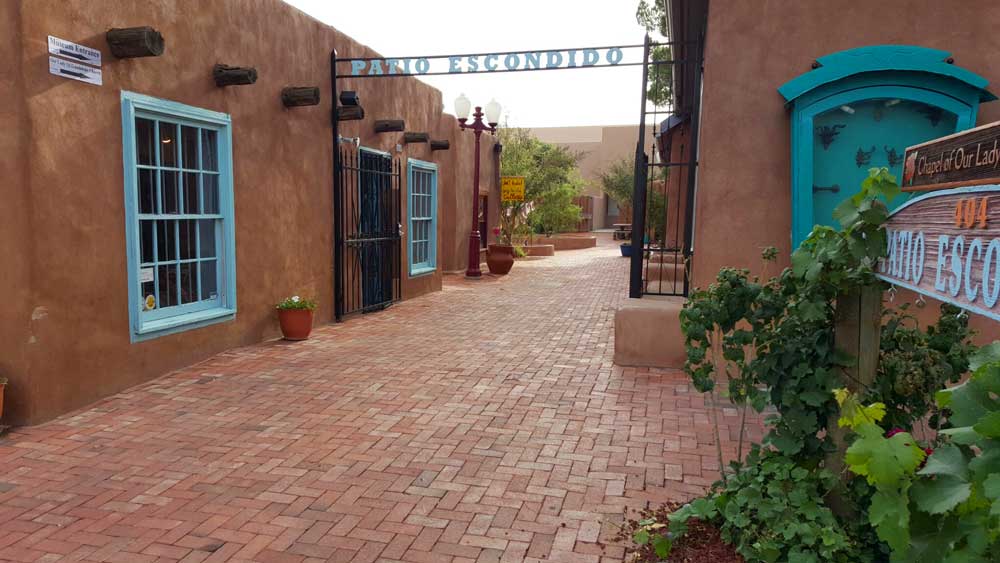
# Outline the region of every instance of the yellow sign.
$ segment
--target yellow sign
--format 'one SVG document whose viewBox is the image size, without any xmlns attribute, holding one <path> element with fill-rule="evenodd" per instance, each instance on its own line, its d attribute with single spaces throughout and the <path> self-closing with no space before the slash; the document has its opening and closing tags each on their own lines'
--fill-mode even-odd
<svg viewBox="0 0 1000 563">
<path fill-rule="evenodd" d="M 145 298 L 145 306 L 146 310 L 150 310 L 156 307 L 156 300 L 154 295 L 147 295 Z"/>
<path fill-rule="evenodd" d="M 518 176 L 501 176 L 501 201 L 524 201 L 525 197 L 525 178 Z"/>
</svg>

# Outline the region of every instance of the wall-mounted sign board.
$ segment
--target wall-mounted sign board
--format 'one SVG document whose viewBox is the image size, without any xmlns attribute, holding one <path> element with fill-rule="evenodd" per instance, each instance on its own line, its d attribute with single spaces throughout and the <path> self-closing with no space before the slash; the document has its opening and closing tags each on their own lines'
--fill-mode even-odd
<svg viewBox="0 0 1000 563">
<path fill-rule="evenodd" d="M 1000 321 L 1000 193 L 1000 184 L 938 191 L 908 201 L 893 212 L 885 224 L 888 242 L 888 256 L 878 264 L 877 276 L 890 283 Z"/>
<path fill-rule="evenodd" d="M 48 49 L 50 54 L 68 58 L 76 62 L 83 63 L 95 66 L 101 66 L 101 53 L 99 50 L 75 43 L 49 35 L 48 38 Z"/>
<path fill-rule="evenodd" d="M 1000 122 L 996 122 L 906 148 L 902 186 L 902 191 L 921 191 L 975 185 L 1000 184 Z"/>
<path fill-rule="evenodd" d="M 501 176 L 501 201 L 507 202 L 510 201 L 524 201 L 525 197 L 525 178 L 517 176 Z"/>
<path fill-rule="evenodd" d="M 101 69 L 72 62 L 52 56 L 49 56 L 49 70 L 51 74 L 97 85 L 102 85 L 102 73 Z"/>
</svg>

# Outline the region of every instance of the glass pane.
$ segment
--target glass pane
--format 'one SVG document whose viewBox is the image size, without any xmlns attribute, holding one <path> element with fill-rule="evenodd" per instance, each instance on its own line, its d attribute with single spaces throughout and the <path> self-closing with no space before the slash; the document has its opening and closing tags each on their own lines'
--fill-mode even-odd
<svg viewBox="0 0 1000 563">
<path fill-rule="evenodd" d="M 187 169 L 197 169 L 201 166 L 198 152 L 198 129 L 193 127 L 185 126 L 181 126 L 181 148 L 183 167 Z"/>
<path fill-rule="evenodd" d="M 198 281 L 197 279 L 199 262 L 182 263 L 179 268 L 180 274 L 180 288 L 181 304 L 191 303 L 199 300 L 198 295 Z"/>
<path fill-rule="evenodd" d="M 217 261 L 213 260 L 200 262 L 201 272 L 201 300 L 217 299 L 218 284 L 217 273 Z"/>
<path fill-rule="evenodd" d="M 161 308 L 173 306 L 177 305 L 177 268 L 176 264 L 158 266 L 159 300 L 158 306 Z"/>
<path fill-rule="evenodd" d="M 216 174 L 202 174 L 203 186 L 203 202 L 204 206 L 203 213 L 212 214 L 219 212 L 219 200 L 218 195 L 219 189 L 218 182 L 220 177 Z"/>
<path fill-rule="evenodd" d="M 138 164 L 147 165 L 154 165 L 155 144 L 154 121 L 142 118 L 136 118 L 135 122 L 136 152 Z"/>
<path fill-rule="evenodd" d="M 176 248 L 175 225 L 176 221 L 156 221 L 157 225 L 157 253 L 158 261 L 162 262 L 176 259 Z"/>
<path fill-rule="evenodd" d="M 141 306 L 143 310 L 147 310 L 155 308 L 155 281 L 141 282 L 141 297 L 142 301 Z M 153 307 L 147 308 L 148 298 L 152 296 L 154 305 Z"/>
<path fill-rule="evenodd" d="M 156 198 L 155 171 L 150 169 L 138 169 L 138 186 L 139 212 L 145 214 L 153 214 L 157 212 L 156 205 L 157 196 Z"/>
<path fill-rule="evenodd" d="M 141 258 L 142 263 L 154 262 L 154 242 L 153 238 L 154 228 L 156 221 L 144 220 L 140 222 L 140 236 Z"/>
<path fill-rule="evenodd" d="M 179 206 L 178 185 L 178 172 L 172 171 L 161 171 L 161 185 L 160 183 L 162 198 L 162 213 L 167 214 L 176 214 L 180 212 Z"/>
<path fill-rule="evenodd" d="M 160 162 L 160 166 L 167 167 L 177 167 L 178 163 L 177 152 L 178 143 L 177 138 L 177 124 L 160 121 L 159 125 L 160 145 L 161 151 Z"/>
<path fill-rule="evenodd" d="M 201 168 L 204 170 L 218 171 L 217 146 L 217 133 L 213 130 L 201 129 L 202 157 Z"/>
<path fill-rule="evenodd" d="M 198 173 L 185 172 L 182 176 L 183 180 L 184 208 L 184 213 L 191 214 L 198 214 L 200 211 L 199 200 Z"/>
<path fill-rule="evenodd" d="M 196 221 L 192 220 L 183 220 L 178 221 L 179 227 L 179 248 L 180 252 L 179 259 L 184 260 L 197 258 L 197 242 Z"/>
<path fill-rule="evenodd" d="M 200 238 L 200 257 L 204 258 L 216 256 L 216 220 L 199 220 Z"/>
</svg>

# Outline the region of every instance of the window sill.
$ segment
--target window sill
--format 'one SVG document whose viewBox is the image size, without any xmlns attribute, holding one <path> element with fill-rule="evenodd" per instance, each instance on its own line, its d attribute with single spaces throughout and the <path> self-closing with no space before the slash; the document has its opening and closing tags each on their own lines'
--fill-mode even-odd
<svg viewBox="0 0 1000 563">
<path fill-rule="evenodd" d="M 428 267 L 420 267 L 415 269 L 411 269 L 409 276 L 410 278 L 421 277 L 432 273 L 436 271 L 436 267 L 432 266 Z"/>
<path fill-rule="evenodd" d="M 236 312 L 235 308 L 228 308 L 221 307 L 208 309 L 143 323 L 141 327 L 132 334 L 132 342 L 138 342 L 184 331 L 191 330 L 217 323 L 233 320 Z"/>
</svg>

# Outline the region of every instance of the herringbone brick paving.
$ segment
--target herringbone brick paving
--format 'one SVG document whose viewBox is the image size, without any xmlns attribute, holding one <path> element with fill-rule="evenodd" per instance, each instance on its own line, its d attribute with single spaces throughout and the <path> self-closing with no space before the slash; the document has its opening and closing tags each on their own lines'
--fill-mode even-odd
<svg viewBox="0 0 1000 563">
<path fill-rule="evenodd" d="M 444 290 L 343 324 L 319 327 L 311 340 L 299 343 L 271 342 L 227 352 L 41 426 L 16 430 L 0 441 L 0 561 L 237 562 L 375 561 L 390 562 L 609 562 L 623 559 L 621 547 L 602 548 L 626 506 L 688 497 L 703 490 L 718 474 L 710 413 L 681 372 L 616 367 L 611 363 L 613 315 L 625 292 L 627 263 L 608 242 L 598 248 L 561 253 L 552 259 L 519 262 L 507 278 L 469 282 L 457 277 L 447 279 Z M 736 412 L 725 408 L 726 455 L 733 456 Z"/>
</svg>

